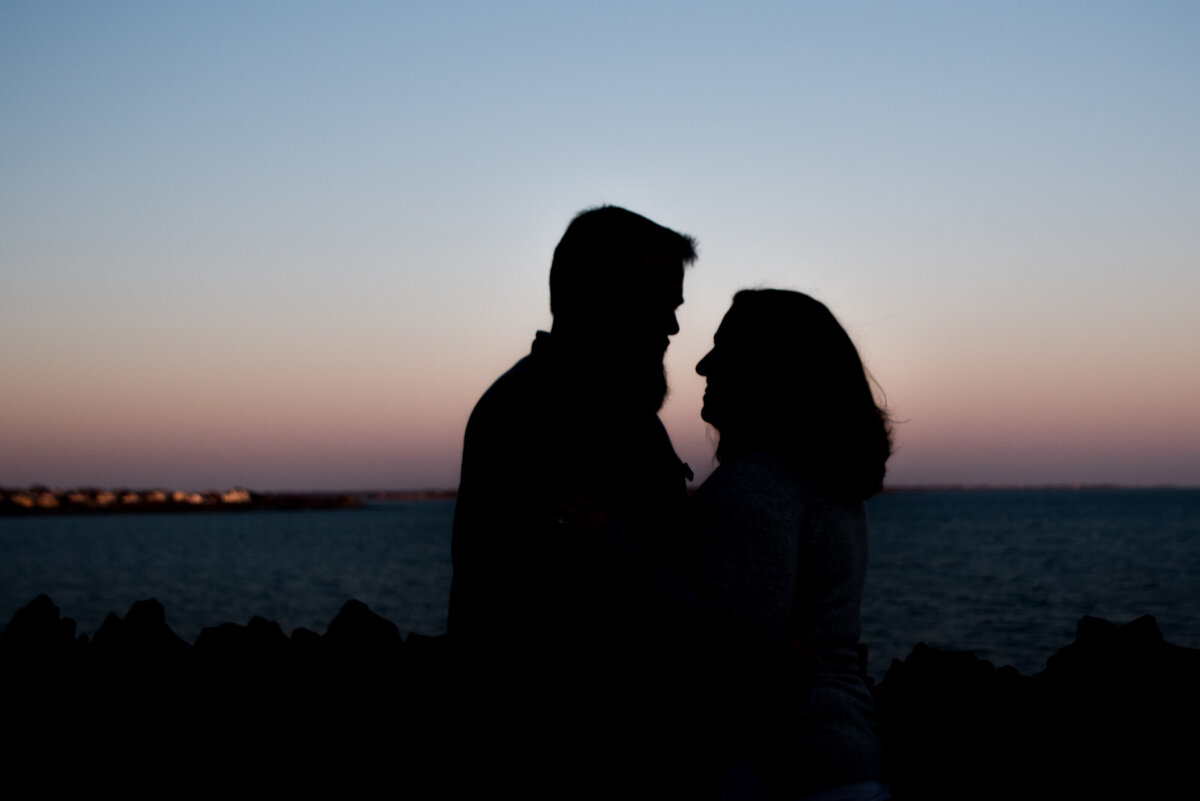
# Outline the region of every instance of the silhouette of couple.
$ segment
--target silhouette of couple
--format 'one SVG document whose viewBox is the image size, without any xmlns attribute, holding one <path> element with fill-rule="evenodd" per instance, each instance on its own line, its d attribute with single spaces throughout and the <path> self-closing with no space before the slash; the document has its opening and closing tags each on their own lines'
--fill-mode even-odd
<svg viewBox="0 0 1200 801">
<path fill-rule="evenodd" d="M 607 206 L 579 213 L 555 249 L 550 275 L 552 331 L 538 333 L 530 353 L 491 386 L 474 409 L 466 430 L 454 532 L 449 634 L 466 666 L 457 678 L 464 715 L 455 747 L 472 789 L 558 797 L 775 798 L 886 799 L 883 759 L 859 648 L 859 608 L 867 561 L 864 500 L 880 490 L 890 448 L 889 419 L 876 404 L 854 345 L 825 306 L 804 294 L 777 290 L 739 291 L 696 370 L 708 379 L 701 416 L 719 432 L 718 467 L 689 500 L 685 484 L 692 472 L 679 459 L 657 414 L 668 390 L 662 360 L 677 323 L 685 267 L 696 259 L 694 240 L 622 208 Z"/>
</svg>

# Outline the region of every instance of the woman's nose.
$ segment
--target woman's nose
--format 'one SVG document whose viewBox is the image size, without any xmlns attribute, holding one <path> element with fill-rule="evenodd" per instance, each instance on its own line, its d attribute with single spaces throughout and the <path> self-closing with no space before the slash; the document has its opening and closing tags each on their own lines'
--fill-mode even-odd
<svg viewBox="0 0 1200 801">
<path fill-rule="evenodd" d="M 709 351 L 696 365 L 695 369 L 698 374 L 702 376 L 708 376 L 708 369 L 711 363 L 712 351 Z"/>
</svg>

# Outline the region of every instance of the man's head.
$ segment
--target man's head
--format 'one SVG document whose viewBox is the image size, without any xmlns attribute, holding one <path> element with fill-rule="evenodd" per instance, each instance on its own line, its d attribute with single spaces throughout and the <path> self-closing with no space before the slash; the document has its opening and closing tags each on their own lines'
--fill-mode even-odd
<svg viewBox="0 0 1200 801">
<path fill-rule="evenodd" d="M 607 369 L 618 386 L 654 402 L 657 409 L 667 391 L 661 362 L 670 339 L 679 329 L 675 313 L 682 299 L 683 269 L 696 259 L 695 239 L 664 227 L 624 208 L 604 206 L 582 212 L 571 222 L 555 250 L 550 274 L 551 304 L 555 334 L 569 341 L 573 348 L 586 350 L 588 359 L 596 369 Z"/>
</svg>

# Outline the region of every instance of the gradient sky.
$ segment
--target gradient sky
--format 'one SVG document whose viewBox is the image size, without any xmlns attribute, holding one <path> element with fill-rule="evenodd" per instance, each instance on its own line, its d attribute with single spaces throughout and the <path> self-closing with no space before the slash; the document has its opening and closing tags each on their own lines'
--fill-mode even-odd
<svg viewBox="0 0 1200 801">
<path fill-rule="evenodd" d="M 547 274 L 554 243 L 577 210 L 609 201 L 698 237 L 701 258 L 687 276 L 680 333 L 667 356 L 673 391 L 663 414 L 678 450 L 702 478 L 712 467 L 712 434 L 697 416 L 704 385 L 692 372 L 736 289 L 754 285 L 802 289 L 825 301 L 849 329 L 899 421 L 891 483 L 1200 483 L 1200 4 L 1190 2 L 824 3 L 782 2 L 5 2 L 0 18 L 0 485 L 309 488 L 454 487 L 463 427 L 475 399 L 549 324 Z"/>
</svg>

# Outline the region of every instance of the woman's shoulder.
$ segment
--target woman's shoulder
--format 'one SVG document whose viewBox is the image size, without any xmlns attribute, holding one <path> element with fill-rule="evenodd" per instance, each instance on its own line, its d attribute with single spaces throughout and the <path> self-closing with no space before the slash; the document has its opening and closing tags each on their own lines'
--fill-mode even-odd
<svg viewBox="0 0 1200 801">
<path fill-rule="evenodd" d="M 866 514 L 860 501 L 848 504 L 834 497 L 818 481 L 769 451 L 759 450 L 741 455 L 720 465 L 693 495 L 692 514 L 714 519 L 723 518 L 727 524 L 738 521 L 747 526 L 768 519 L 813 527 L 832 525 L 859 524 Z"/>
<path fill-rule="evenodd" d="M 693 498 L 694 505 L 733 514 L 748 510 L 777 509 L 809 505 L 818 502 L 822 493 L 817 485 L 770 452 L 764 450 L 746 453 L 722 463 L 697 490 Z"/>
</svg>

